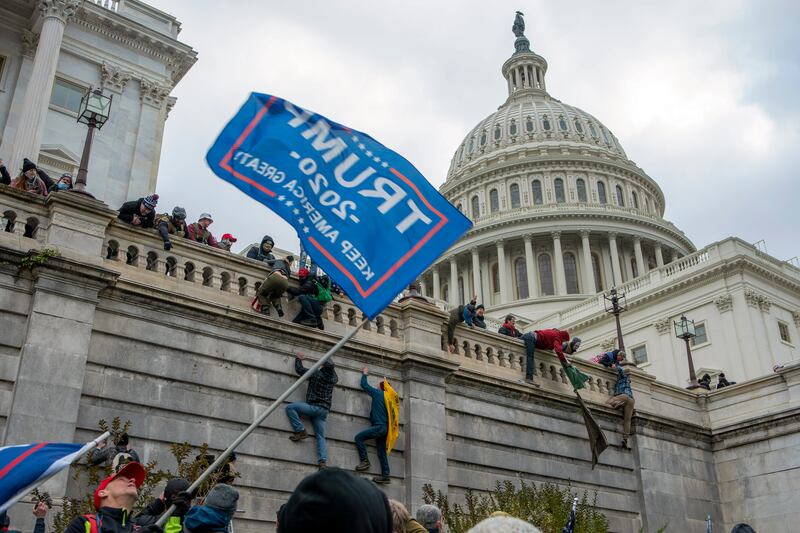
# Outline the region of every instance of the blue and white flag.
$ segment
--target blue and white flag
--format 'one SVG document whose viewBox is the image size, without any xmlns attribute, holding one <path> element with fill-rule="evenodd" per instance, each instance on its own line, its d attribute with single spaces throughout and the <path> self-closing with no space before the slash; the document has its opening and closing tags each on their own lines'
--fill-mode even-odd
<svg viewBox="0 0 800 533">
<path fill-rule="evenodd" d="M 0 513 L 4 512 L 26 494 L 49 478 L 68 466 L 95 446 L 95 441 L 87 444 L 49 443 L 42 443 L 8 446 L 0 448 Z"/>
<path fill-rule="evenodd" d="M 253 93 L 224 129 L 207 154 L 207 163 L 216 174 L 275 212 L 297 229 L 302 243 L 315 260 L 347 293 L 356 305 L 370 318 L 374 318 L 412 281 L 471 226 L 471 222 L 436 190 L 412 164 L 368 135 L 332 121 L 275 96 Z"/>
</svg>

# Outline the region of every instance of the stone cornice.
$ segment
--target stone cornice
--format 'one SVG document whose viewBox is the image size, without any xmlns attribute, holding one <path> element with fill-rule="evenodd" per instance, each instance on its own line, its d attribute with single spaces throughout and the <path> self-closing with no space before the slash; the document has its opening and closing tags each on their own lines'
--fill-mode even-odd
<svg viewBox="0 0 800 533">
<path fill-rule="evenodd" d="M 132 49 L 151 56 L 163 62 L 171 72 L 171 80 L 173 85 L 179 81 L 197 60 L 197 54 L 190 46 L 150 29 L 128 18 L 88 2 L 83 4 L 77 13 L 74 23 L 90 31 L 119 42 Z"/>
</svg>

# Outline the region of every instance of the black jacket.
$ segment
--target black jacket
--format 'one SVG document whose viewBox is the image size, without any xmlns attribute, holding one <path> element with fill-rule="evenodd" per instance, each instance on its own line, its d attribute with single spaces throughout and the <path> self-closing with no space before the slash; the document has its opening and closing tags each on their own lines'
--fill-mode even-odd
<svg viewBox="0 0 800 533">
<path fill-rule="evenodd" d="M 338 383 L 338 377 L 336 373 L 334 364 L 328 361 L 309 377 L 306 396 L 306 403 L 313 405 L 322 407 L 328 410 L 331 408 L 332 394 L 335 384 Z M 303 366 L 301 359 L 295 358 L 295 370 L 298 375 L 302 376 L 309 370 Z"/>
<path fill-rule="evenodd" d="M 120 207 L 118 217 L 121 220 L 128 223 L 132 223 L 134 215 L 138 215 L 141 221 L 140 228 L 154 228 L 155 213 L 152 209 L 147 215 L 140 215 L 140 204 L 144 201 L 144 197 L 139 199 L 126 202 Z"/>
<path fill-rule="evenodd" d="M 111 462 L 118 454 L 123 453 L 130 454 L 132 460 L 136 462 L 141 462 L 138 453 L 132 449 L 128 451 L 125 446 L 116 446 L 110 447 L 108 446 L 102 449 L 94 448 L 89 455 L 89 461 L 94 465 L 100 465 L 106 462 Z"/>
<path fill-rule="evenodd" d="M 479 328 L 486 329 L 487 328 L 484 317 L 481 316 L 476 314 L 473 318 L 473 324 L 474 326 Z"/>
<path fill-rule="evenodd" d="M 275 263 L 276 259 L 272 253 L 264 253 L 263 249 L 263 245 L 265 241 L 269 240 L 274 242 L 272 238 L 266 235 L 262 238 L 261 242 L 257 248 L 255 247 L 251 248 L 247 253 L 246 257 L 252 259 L 264 262 L 271 266 Z"/>
<path fill-rule="evenodd" d="M 134 523 L 126 510 L 117 508 L 101 507 L 97 513 L 96 513 L 100 520 L 98 527 L 98 533 L 132 533 L 133 529 Z M 86 525 L 87 519 L 83 516 L 77 516 L 68 525 L 64 533 L 86 533 Z"/>
<path fill-rule="evenodd" d="M 11 177 L 6 167 L 4 166 L 0 166 L 0 184 L 9 185 L 11 181 Z"/>
</svg>

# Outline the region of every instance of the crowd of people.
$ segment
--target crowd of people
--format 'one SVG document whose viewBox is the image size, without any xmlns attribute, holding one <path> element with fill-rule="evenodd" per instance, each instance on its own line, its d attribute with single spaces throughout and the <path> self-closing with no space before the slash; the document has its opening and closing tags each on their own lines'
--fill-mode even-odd
<svg viewBox="0 0 800 533">
<path fill-rule="evenodd" d="M 12 178 L 6 167 L 4 160 L 0 159 L 0 184 L 8 185 L 14 188 L 45 197 L 54 192 L 73 189 L 73 176 L 69 173 L 63 173 L 57 180 L 53 180 L 44 170 L 37 167 L 37 165 L 26 158 L 23 163 L 23 166 L 20 172 L 16 177 Z"/>
</svg>

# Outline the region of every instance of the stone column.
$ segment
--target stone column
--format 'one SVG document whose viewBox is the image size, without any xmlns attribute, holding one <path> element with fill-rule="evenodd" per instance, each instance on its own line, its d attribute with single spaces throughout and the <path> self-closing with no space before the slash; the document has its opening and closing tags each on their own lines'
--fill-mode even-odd
<svg viewBox="0 0 800 533">
<path fill-rule="evenodd" d="M 654 245 L 655 255 L 658 268 L 664 266 L 664 262 L 662 250 L 661 246 L 659 243 L 655 243 Z"/>
<path fill-rule="evenodd" d="M 25 99 L 11 150 L 8 169 L 21 168 L 23 159 L 27 157 L 35 162 L 38 158 L 45 121 L 64 32 L 65 26 L 82 2 L 78 0 L 40 0 L 38 5 L 43 21 L 30 79 L 26 89 Z"/>
<path fill-rule="evenodd" d="M 637 236 L 633 238 L 634 246 L 635 260 L 637 265 L 638 275 L 641 276 L 647 273 L 645 262 L 644 262 L 642 249 L 640 237 Z"/>
<path fill-rule="evenodd" d="M 427 291 L 427 283 L 424 278 L 421 277 L 419 280 L 420 287 L 420 291 L 423 296 L 428 296 Z"/>
<path fill-rule="evenodd" d="M 433 289 L 434 295 L 433 293 L 433 298 L 437 300 L 441 299 L 441 293 L 440 278 L 439 273 L 438 264 L 434 264 L 432 268 L 432 279 Z"/>
<path fill-rule="evenodd" d="M 619 256 L 616 239 L 617 234 L 613 231 L 608 234 L 612 268 L 612 277 L 613 277 L 611 285 L 612 287 L 620 285 L 622 281 L 621 271 L 619 261 Z"/>
<path fill-rule="evenodd" d="M 403 387 L 399 392 L 402 400 L 401 413 L 403 420 L 402 437 L 404 441 L 403 457 L 405 462 L 405 481 L 402 496 L 412 513 L 422 504 L 422 485 L 431 484 L 433 489 L 448 493 L 448 466 L 447 457 L 448 447 L 445 379 L 459 367 L 459 356 L 439 349 L 442 333 L 442 326 L 447 318 L 446 314 L 435 307 L 409 300 L 400 304 L 406 345 L 402 361 Z"/>
<path fill-rule="evenodd" d="M 567 293 L 566 289 L 563 256 L 560 238 L 560 232 L 552 232 L 551 235 L 553 239 L 555 275 L 555 291 L 557 295 L 562 295 Z"/>
<path fill-rule="evenodd" d="M 584 262 L 584 285 L 586 289 L 584 292 L 593 294 L 597 292 L 594 276 L 592 259 L 589 238 L 589 231 L 581 231 L 580 234 L 582 242 L 582 250 Z"/>
<path fill-rule="evenodd" d="M 450 304 L 455 306 L 459 305 L 460 301 L 460 297 L 458 293 L 458 279 L 457 260 L 456 256 L 452 256 L 449 258 L 450 272 L 450 283 L 449 296 Z"/>
<path fill-rule="evenodd" d="M 498 259 L 498 269 L 500 289 L 500 304 L 508 302 L 508 295 L 507 274 L 506 259 L 504 245 L 504 241 L 501 239 L 496 242 L 496 247 Z"/>
<path fill-rule="evenodd" d="M 529 289 L 529 298 L 538 295 L 538 289 L 535 284 L 534 257 L 532 243 L 532 235 L 526 235 L 523 237 L 524 241 L 524 245 L 526 264 L 526 270 Z"/>
<path fill-rule="evenodd" d="M 481 286 L 480 269 L 480 261 L 478 247 L 471 248 L 472 268 L 472 275 L 474 287 L 474 294 L 477 294 L 479 304 L 485 300 Z"/>
</svg>

